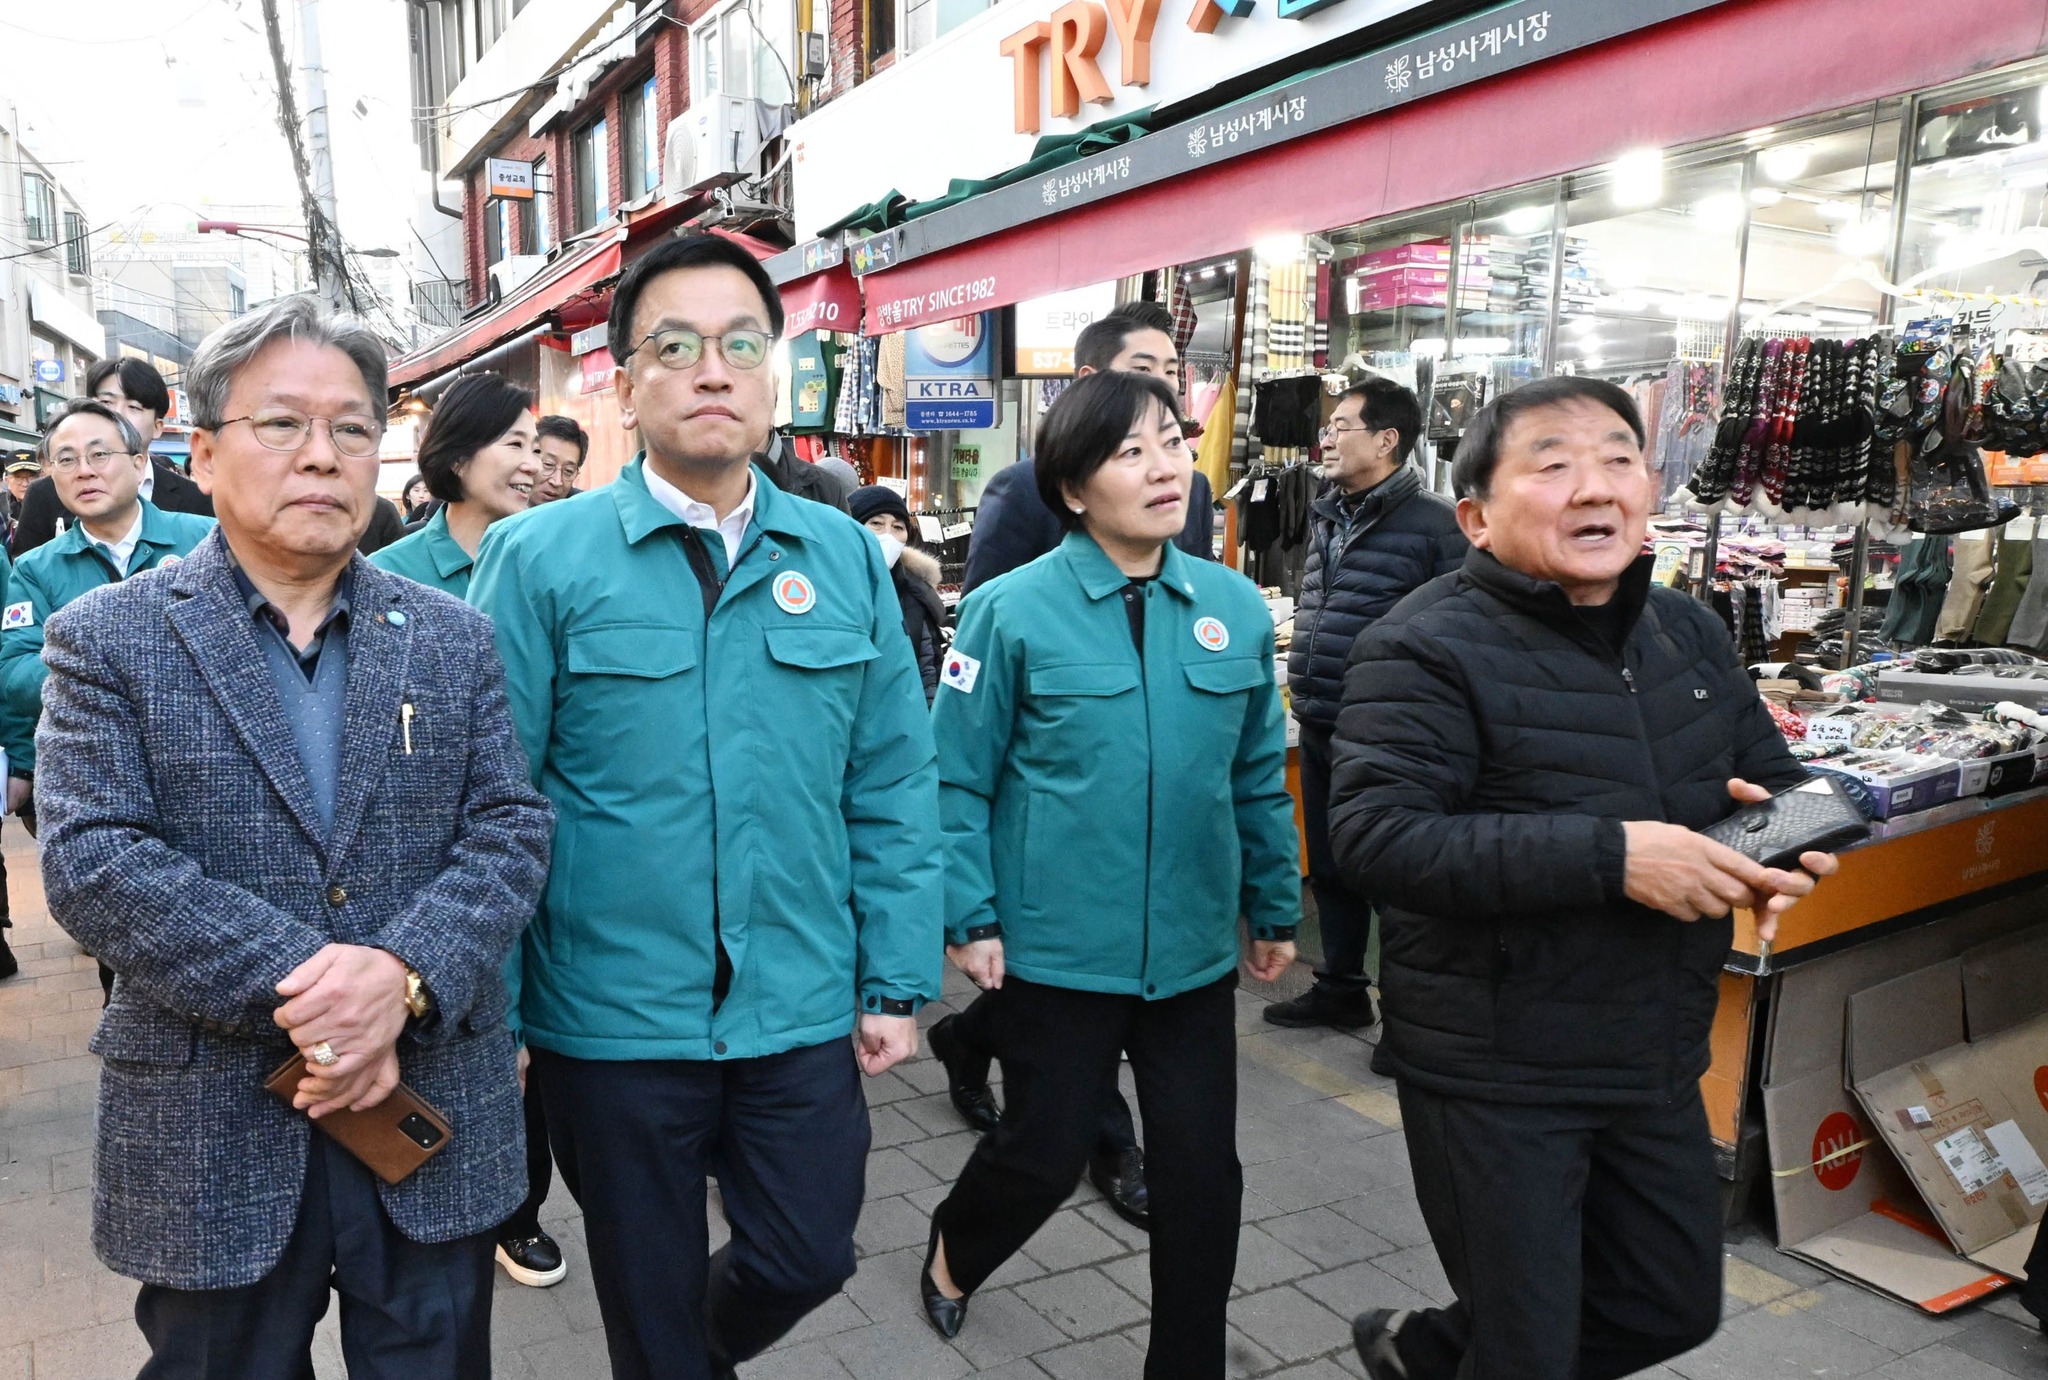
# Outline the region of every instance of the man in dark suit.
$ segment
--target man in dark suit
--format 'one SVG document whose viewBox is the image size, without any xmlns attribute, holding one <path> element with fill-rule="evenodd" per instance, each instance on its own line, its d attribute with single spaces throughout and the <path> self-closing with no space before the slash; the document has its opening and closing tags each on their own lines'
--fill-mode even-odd
<svg viewBox="0 0 2048 1380">
<path fill-rule="evenodd" d="M 1064 535 L 1057 519 L 1039 498 L 1033 462 L 1022 458 L 992 476 L 980 496 L 963 579 L 966 592 L 1055 549 Z M 1179 391 L 1180 361 L 1172 340 L 1170 315 L 1155 303 L 1133 301 L 1086 327 L 1075 341 L 1076 377 L 1111 371 L 1155 374 Z M 1174 543 L 1193 557 L 1213 560 L 1214 498 L 1207 478 L 1197 469 L 1192 477 L 1186 526 Z"/>
<path fill-rule="evenodd" d="M 108 1267 L 141 1280 L 136 1319 L 153 1352 L 141 1375 L 198 1380 L 311 1375 L 310 1340 L 336 1289 L 343 1295 L 342 1346 L 355 1380 L 488 1377 L 493 1234 L 526 1192 L 519 1095 L 502 966 L 544 885 L 552 815 L 528 781 L 487 619 L 455 600 L 379 571 L 354 555 L 374 498 L 386 379 L 383 344 L 368 329 L 294 297 L 234 321 L 203 344 L 188 376 L 197 419 L 194 461 L 218 499 L 219 528 L 183 561 L 92 592 L 49 619 L 38 779 L 45 885 L 53 918 L 121 974 L 91 1047 L 103 1057 L 95 1164 L 93 1245 Z M 391 1185 L 315 1128 L 333 1114 L 379 1108 L 401 1079 L 453 1125 L 437 1154 Z M 289 1104 L 262 1086 L 295 1052 L 306 1060 Z"/>
<path fill-rule="evenodd" d="M 134 424 L 146 447 L 161 436 L 170 408 L 170 393 L 161 375 L 146 362 L 132 358 L 100 360 L 88 370 L 86 394 L 122 413 Z M 16 559 L 52 539 L 60 529 L 68 529 L 73 519 L 58 497 L 53 480 L 46 475 L 32 482 L 13 513 L 15 525 L 8 551 Z M 214 509 L 203 488 L 153 456 L 141 486 L 141 497 L 163 511 L 212 516 Z"/>
</svg>

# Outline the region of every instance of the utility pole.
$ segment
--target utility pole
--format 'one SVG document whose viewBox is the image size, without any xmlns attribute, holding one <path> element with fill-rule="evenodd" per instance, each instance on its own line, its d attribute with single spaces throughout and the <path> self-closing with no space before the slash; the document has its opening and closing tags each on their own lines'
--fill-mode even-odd
<svg viewBox="0 0 2048 1380">
<path fill-rule="evenodd" d="M 331 311 L 359 309 L 345 263 L 336 219 L 323 70 L 320 64 L 317 0 L 299 0 L 298 14 L 305 60 L 309 109 L 308 138 L 302 140 L 291 67 L 285 52 L 277 0 L 260 0 L 279 97 L 281 126 L 290 152 L 308 234 L 310 260 L 316 289 Z M 307 143 L 312 145 L 310 164 Z"/>
</svg>

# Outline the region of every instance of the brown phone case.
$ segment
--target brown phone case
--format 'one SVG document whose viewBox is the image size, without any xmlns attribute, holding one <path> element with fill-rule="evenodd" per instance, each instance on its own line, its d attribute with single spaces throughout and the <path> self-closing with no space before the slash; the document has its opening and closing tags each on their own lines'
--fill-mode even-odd
<svg viewBox="0 0 2048 1380">
<path fill-rule="evenodd" d="M 396 1186 L 448 1145 L 454 1130 L 444 1116 L 401 1081 L 383 1102 L 365 1111 L 339 1110 L 325 1114 L 313 1124 L 347 1150 L 387 1184 Z M 305 1074 L 305 1056 L 296 1054 L 265 1079 L 265 1087 L 289 1104 Z"/>
</svg>

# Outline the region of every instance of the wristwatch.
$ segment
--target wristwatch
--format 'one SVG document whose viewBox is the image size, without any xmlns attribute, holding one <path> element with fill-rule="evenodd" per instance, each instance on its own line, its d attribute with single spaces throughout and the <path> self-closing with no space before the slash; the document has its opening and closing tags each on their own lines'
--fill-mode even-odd
<svg viewBox="0 0 2048 1380">
<path fill-rule="evenodd" d="M 408 965 L 406 971 L 405 1005 L 413 1018 L 424 1019 L 432 1009 L 432 1001 L 421 974 Z"/>
</svg>

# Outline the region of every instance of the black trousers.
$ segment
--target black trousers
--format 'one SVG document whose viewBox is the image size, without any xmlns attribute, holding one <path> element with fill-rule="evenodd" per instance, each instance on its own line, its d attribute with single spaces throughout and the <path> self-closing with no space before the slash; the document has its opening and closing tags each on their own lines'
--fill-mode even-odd
<svg viewBox="0 0 2048 1380">
<path fill-rule="evenodd" d="M 836 1292 L 855 1271 L 853 1236 L 863 1199 L 870 1122 L 850 1041 L 842 1039 L 769 1057 L 724 1061 L 587 1061 L 535 1048 L 529 1077 L 539 1079 L 561 1179 L 582 1207 L 592 1272 L 615 1380 L 704 1380 L 765 1350 Z M 707 1260 L 706 1176 L 715 1172 L 732 1239 Z"/>
<path fill-rule="evenodd" d="M 1301 725 L 1299 763 L 1310 884 L 1317 906 L 1324 961 L 1316 970 L 1317 981 L 1335 987 L 1364 991 L 1369 982 L 1365 967 L 1373 917 L 1372 902 L 1351 890 L 1335 860 L 1330 841 L 1329 811 L 1333 727 L 1305 722 Z"/>
<path fill-rule="evenodd" d="M 489 1380 L 493 1237 L 489 1232 L 442 1244 L 420 1244 L 403 1236 L 384 1213 L 371 1172 L 317 1130 L 312 1136 L 298 1222 L 279 1262 L 265 1278 L 246 1287 L 216 1290 L 182 1290 L 144 1284 L 135 1303 L 136 1320 L 152 1350 L 138 1380 L 312 1380 L 311 1340 L 327 1309 L 330 1288 L 340 1295 L 341 1343 L 350 1380 Z"/>
<path fill-rule="evenodd" d="M 1139 1147 L 1133 1116 L 1127 1101 L 1113 1079 L 1103 1106 L 1098 1138 L 1092 1155 L 1107 1159 Z M 992 999 L 997 993 L 984 991 L 955 1018 L 952 1027 L 960 1044 L 973 1053 L 985 1059 L 1003 1060 L 1003 1053 L 996 1043 Z"/>
<path fill-rule="evenodd" d="M 1702 1344 L 1719 1324 L 1722 1288 L 1719 1188 L 1702 1104 L 1695 1084 L 1663 1107 L 1639 1108 L 1501 1104 L 1441 1096 L 1403 1083 L 1399 1095 L 1419 1206 L 1458 1301 L 1448 1308 L 1417 1312 L 1401 1330 L 1399 1347 L 1411 1380 L 1599 1380 L 1633 1374 Z"/>
<path fill-rule="evenodd" d="M 527 1198 L 501 1228 L 498 1234 L 499 1240 L 526 1240 L 540 1234 L 539 1213 L 547 1198 L 551 1187 L 553 1163 L 548 1138 L 547 1124 L 538 1079 L 529 1076 L 523 1099 L 529 1187 Z"/>
<path fill-rule="evenodd" d="M 1243 1177 L 1235 1149 L 1236 1087 L 1235 972 L 1219 982 L 1164 1000 L 1081 992 L 1008 977 L 990 997 L 990 1023 L 1004 1060 L 1006 1111 L 998 1128 L 981 1139 L 952 1191 L 936 1212 L 953 1281 L 971 1294 L 1046 1222 L 1075 1188 L 1099 1132 L 1099 1109 L 1117 1077 L 1120 1050 L 1129 1052 L 1147 1132 L 1151 1231 L 1152 1326 L 1145 1374 L 1149 1380 L 1220 1380 L 1225 1370 L 1225 1313 L 1235 1265 Z"/>
<path fill-rule="evenodd" d="M 2048 1325 L 2048 1218 L 2044 1218 L 2036 1233 L 2025 1267 L 2028 1278 L 2022 1285 L 2018 1296 L 2020 1303 L 2039 1319 Z"/>
</svg>

